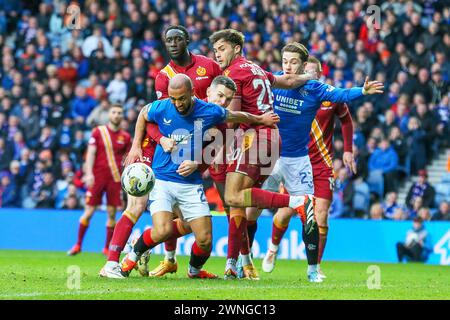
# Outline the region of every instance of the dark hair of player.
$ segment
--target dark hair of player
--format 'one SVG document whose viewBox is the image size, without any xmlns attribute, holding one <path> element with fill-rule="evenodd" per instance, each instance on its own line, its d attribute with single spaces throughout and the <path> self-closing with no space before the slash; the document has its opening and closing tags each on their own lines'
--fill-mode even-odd
<svg viewBox="0 0 450 320">
<path fill-rule="evenodd" d="M 187 42 L 189 42 L 190 38 L 189 33 L 185 27 L 181 25 L 171 25 L 167 27 L 164 32 L 164 37 L 166 36 L 168 31 L 173 30 L 180 30 L 184 35 Z"/>
<path fill-rule="evenodd" d="M 313 56 L 309 56 L 308 60 L 307 62 L 311 63 L 316 64 L 318 73 L 322 73 L 322 69 L 321 62 L 317 58 Z"/>
<path fill-rule="evenodd" d="M 286 45 L 282 48 L 282 56 L 284 52 L 289 52 L 298 53 L 302 62 L 307 62 L 309 57 L 309 53 L 306 47 L 303 45 L 297 42 L 293 42 Z"/>
<path fill-rule="evenodd" d="M 235 82 L 230 78 L 225 76 L 218 76 L 214 78 L 211 84 L 211 86 L 223 85 L 224 86 L 230 90 L 231 90 L 236 93 L 237 89 Z"/>
<path fill-rule="evenodd" d="M 240 53 L 242 53 L 243 46 L 245 37 L 242 33 L 236 30 L 232 29 L 226 29 L 215 32 L 211 35 L 209 39 L 212 44 L 213 44 L 223 39 L 224 41 L 232 44 L 233 45 L 239 45 L 240 47 Z"/>
</svg>

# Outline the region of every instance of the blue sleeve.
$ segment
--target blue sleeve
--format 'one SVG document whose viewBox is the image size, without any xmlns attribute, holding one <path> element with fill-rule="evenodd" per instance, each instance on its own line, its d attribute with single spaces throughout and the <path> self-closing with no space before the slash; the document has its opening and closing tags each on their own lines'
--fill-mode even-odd
<svg viewBox="0 0 450 320">
<path fill-rule="evenodd" d="M 157 104 L 153 103 L 151 103 L 147 105 L 148 107 L 147 117 L 149 122 L 155 122 L 156 124 L 156 120 L 157 108 Z"/>
<path fill-rule="evenodd" d="M 209 110 L 211 114 L 211 118 L 212 126 L 222 123 L 226 121 L 228 115 L 228 111 L 227 109 L 217 105 L 213 104 L 212 103 L 210 108 L 207 109 Z"/>
<path fill-rule="evenodd" d="M 321 101 L 330 101 L 336 103 L 348 103 L 353 100 L 354 100 L 363 96 L 362 91 L 362 87 L 355 87 L 348 89 L 342 89 L 317 81 L 309 81 L 307 87 L 308 91 L 312 91 L 319 99 Z"/>
</svg>

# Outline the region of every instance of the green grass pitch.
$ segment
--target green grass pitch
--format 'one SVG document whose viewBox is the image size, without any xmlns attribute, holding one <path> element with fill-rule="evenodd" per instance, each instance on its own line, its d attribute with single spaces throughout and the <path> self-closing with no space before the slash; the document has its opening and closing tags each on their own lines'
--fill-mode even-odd
<svg viewBox="0 0 450 320">
<path fill-rule="evenodd" d="M 216 299 L 220 300 L 229 299 L 257 300 L 272 299 L 294 299 L 298 300 L 315 299 L 450 299 L 450 273 L 448 267 L 417 264 L 381 264 L 338 262 L 324 262 L 322 267 L 328 278 L 322 283 L 309 283 L 306 278 L 306 261 L 296 261 L 278 260 L 276 269 L 270 274 L 261 273 L 261 281 L 238 280 L 234 281 L 216 280 L 193 280 L 186 277 L 188 257 L 178 257 L 179 267 L 178 272 L 161 279 L 142 278 L 135 272 L 127 279 L 120 280 L 99 278 L 98 273 L 106 259 L 99 253 L 83 253 L 74 257 L 67 257 L 64 252 L 20 251 L 0 250 L 0 299 L 176 299 Z M 368 289 L 367 280 L 374 273 L 368 272 L 369 265 L 378 265 L 380 272 L 380 289 Z M 222 276 L 225 262 L 225 258 L 211 258 L 205 268 Z M 73 288 L 78 283 L 69 276 L 70 266 L 76 266 L 74 270 L 80 269 L 79 289 Z M 149 264 L 153 269 L 163 257 L 152 255 Z M 261 270 L 261 260 L 256 260 L 256 266 Z"/>
</svg>

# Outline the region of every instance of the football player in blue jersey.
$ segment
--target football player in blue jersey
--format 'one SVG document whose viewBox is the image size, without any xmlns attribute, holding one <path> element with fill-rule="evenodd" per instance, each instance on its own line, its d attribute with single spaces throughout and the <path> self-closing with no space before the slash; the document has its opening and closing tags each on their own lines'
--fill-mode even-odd
<svg viewBox="0 0 450 320">
<path fill-rule="evenodd" d="M 315 80 L 310 80 L 306 84 L 295 89 L 273 89 L 274 99 L 274 109 L 281 119 L 278 125 L 282 142 L 281 157 L 277 160 L 271 175 L 264 183 L 263 189 L 271 191 L 278 191 L 281 182 L 289 194 L 298 196 L 314 194 L 312 169 L 308 153 L 308 146 L 312 123 L 323 101 L 339 102 L 348 102 L 367 94 L 377 94 L 383 92 L 383 84 L 376 81 L 370 82 L 367 78 L 364 87 L 355 87 L 348 89 L 340 89 Z M 317 270 L 319 231 L 315 222 L 312 228 L 306 228 L 309 219 L 300 216 L 303 224 L 303 233 L 308 261 L 308 279 L 313 282 L 321 282 Z M 287 45 L 282 49 L 283 71 L 278 74 L 290 73 L 299 74 L 303 73 L 309 57 L 309 52 L 302 44 L 293 42 Z M 289 208 L 280 208 L 281 215 L 292 217 L 296 212 Z M 249 211 L 248 221 L 255 221 L 260 214 L 254 209 Z M 269 262 L 266 258 L 263 262 L 263 271 L 272 270 L 268 266 Z M 275 225 L 285 230 L 288 226 L 276 221 Z M 248 257 L 242 257 L 242 261 L 248 261 Z M 268 249 L 274 251 L 279 246 Z M 249 238 L 253 238 L 251 233 L 249 229 Z"/>
<path fill-rule="evenodd" d="M 195 237 L 195 241 L 192 248 L 188 272 L 189 278 L 217 278 L 214 274 L 202 269 L 210 254 L 212 248 L 211 241 L 211 217 L 203 189 L 201 175 L 197 168 L 202 155 L 203 136 L 206 131 L 216 125 L 224 122 L 241 123 L 262 123 L 271 126 L 278 122 L 278 117 L 272 113 L 261 116 L 257 116 L 244 112 L 230 111 L 217 105 L 194 98 L 192 83 L 189 77 L 183 74 L 179 74 L 170 80 L 169 87 L 169 99 L 156 101 L 142 109 L 137 123 L 135 139 L 142 139 L 146 121 L 157 123 L 162 134 L 175 140 L 177 144 L 177 149 L 166 153 L 160 145 L 157 146 L 152 167 L 156 177 L 155 186 L 150 195 L 150 210 L 152 214 L 153 228 L 146 231 L 138 240 L 131 251 L 122 262 L 122 273 L 127 274 L 134 268 L 139 257 L 146 251 L 170 237 L 172 233 L 173 207 L 177 204 L 181 213 L 181 219 L 187 222 Z"/>
</svg>

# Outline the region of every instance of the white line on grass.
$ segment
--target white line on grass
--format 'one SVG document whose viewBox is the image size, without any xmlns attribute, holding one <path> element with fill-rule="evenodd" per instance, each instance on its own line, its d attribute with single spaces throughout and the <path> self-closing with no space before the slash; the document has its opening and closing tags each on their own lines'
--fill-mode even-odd
<svg viewBox="0 0 450 320">
<path fill-rule="evenodd" d="M 104 290 L 77 290 L 58 292 L 34 292 L 10 294 L 0 294 L 0 299 L 8 299 L 25 297 L 54 296 L 67 296 L 90 295 L 106 295 L 118 293 L 132 293 L 155 292 L 155 288 L 149 288 L 148 290 L 140 288 L 130 288 L 128 289 L 113 290 L 108 289 Z M 256 290 L 261 289 L 280 289 L 281 286 L 267 285 L 268 286 L 232 286 L 210 287 L 206 287 L 194 288 L 190 286 L 186 287 L 156 288 L 158 292 L 173 292 L 177 290 L 187 290 L 210 291 L 225 290 L 229 289 L 233 290 L 235 289 L 239 290 L 246 289 Z M 300 285 L 282 286 L 282 288 L 285 289 L 313 289 L 317 288 L 324 289 L 337 289 L 360 288 L 368 288 L 365 284 L 358 285 L 346 284 L 321 284 L 317 285 Z M 397 287 L 394 285 L 382 285 L 382 288 L 391 287 Z"/>
</svg>

